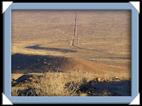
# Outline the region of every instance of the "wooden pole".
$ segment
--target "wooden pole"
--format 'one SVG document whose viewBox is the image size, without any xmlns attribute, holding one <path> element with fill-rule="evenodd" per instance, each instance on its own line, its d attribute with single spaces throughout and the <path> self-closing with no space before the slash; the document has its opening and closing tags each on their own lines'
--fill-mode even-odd
<svg viewBox="0 0 142 106">
<path fill-rule="evenodd" d="M 77 28 L 77 12 L 75 12 L 75 18 L 74 25 L 73 38 L 71 44 L 73 46 L 75 46 L 75 40 L 77 36 L 77 43 L 78 45 L 78 41 Z"/>
<path fill-rule="evenodd" d="M 76 11 L 76 15 L 75 18 L 76 16 L 75 23 L 75 34 L 77 38 L 76 37 L 77 43 L 78 46 L 79 44 L 79 37 L 77 31 L 77 13 Z"/>
</svg>

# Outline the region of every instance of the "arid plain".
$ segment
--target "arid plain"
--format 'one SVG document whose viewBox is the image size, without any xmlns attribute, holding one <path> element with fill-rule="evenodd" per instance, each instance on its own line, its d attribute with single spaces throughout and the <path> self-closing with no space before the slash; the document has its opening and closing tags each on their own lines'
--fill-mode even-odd
<svg viewBox="0 0 142 106">
<path fill-rule="evenodd" d="M 85 11 L 71 11 L 73 10 L 65 11 L 57 11 L 53 10 L 47 11 L 42 11 L 38 10 L 36 11 L 13 11 L 12 14 L 12 68 L 12 95 L 25 96 L 42 96 L 40 95 L 49 96 L 102 96 L 117 95 L 124 96 L 131 95 L 131 83 L 131 42 L 131 30 L 130 32 L 131 25 L 130 21 L 131 19 L 130 15 L 130 11 L 108 11 L 95 11 L 91 10 Z"/>
</svg>

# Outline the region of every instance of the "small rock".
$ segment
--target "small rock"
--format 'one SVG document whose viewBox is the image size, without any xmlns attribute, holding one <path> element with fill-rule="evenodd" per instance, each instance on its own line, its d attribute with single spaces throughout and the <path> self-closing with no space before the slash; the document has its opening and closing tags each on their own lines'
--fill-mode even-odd
<svg viewBox="0 0 142 106">
<path fill-rule="evenodd" d="M 99 82 L 101 81 L 101 78 L 96 78 L 96 81 Z"/>
<path fill-rule="evenodd" d="M 45 61 L 42 63 L 47 64 L 47 62 Z"/>
<path fill-rule="evenodd" d="M 18 83 L 15 81 L 16 80 L 12 81 L 12 86 L 14 86 Z"/>
<path fill-rule="evenodd" d="M 29 78 L 33 76 L 31 75 L 24 75 L 15 80 L 17 83 L 25 82 L 26 80 L 29 81 Z"/>
<path fill-rule="evenodd" d="M 20 90 L 17 91 L 18 96 L 37 96 L 37 95 L 34 89 L 30 88 L 26 89 Z"/>
<path fill-rule="evenodd" d="M 116 76 L 112 78 L 113 80 L 118 81 L 120 80 L 119 77 Z"/>
</svg>

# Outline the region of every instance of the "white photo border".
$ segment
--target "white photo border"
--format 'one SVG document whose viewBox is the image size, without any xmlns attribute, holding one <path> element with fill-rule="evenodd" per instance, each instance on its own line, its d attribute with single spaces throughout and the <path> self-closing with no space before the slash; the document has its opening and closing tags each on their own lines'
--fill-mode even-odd
<svg viewBox="0 0 142 106">
<path fill-rule="evenodd" d="M 8 99 L 10 104 L 60 104 L 58 103 L 64 104 L 68 103 L 73 104 L 108 104 L 131 104 L 131 103 L 137 95 L 139 95 L 139 69 L 139 65 L 138 61 L 139 57 L 139 44 L 139 23 L 139 11 L 131 4 L 133 3 L 13 3 L 7 2 L 8 5 L 4 8 L 4 5 L 3 8 L 3 12 L 4 18 L 3 16 L 4 22 L 4 60 L 4 77 L 3 81 L 4 81 L 3 95 L 5 95 Z M 93 96 L 89 97 L 71 96 L 51 96 L 53 97 L 47 96 L 12 96 L 11 93 L 11 26 L 11 14 L 12 10 L 130 10 L 131 12 L 131 96 Z"/>
</svg>

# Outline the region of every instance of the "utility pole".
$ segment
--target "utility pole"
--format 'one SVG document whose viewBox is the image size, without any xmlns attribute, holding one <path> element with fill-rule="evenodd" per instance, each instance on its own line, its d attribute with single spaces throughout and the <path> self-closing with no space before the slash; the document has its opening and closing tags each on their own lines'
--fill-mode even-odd
<svg viewBox="0 0 142 106">
<path fill-rule="evenodd" d="M 75 12 L 74 25 L 73 37 L 71 42 L 71 46 L 75 46 L 75 38 L 77 41 L 77 46 L 79 43 L 79 38 L 77 32 L 77 12 Z"/>
</svg>

